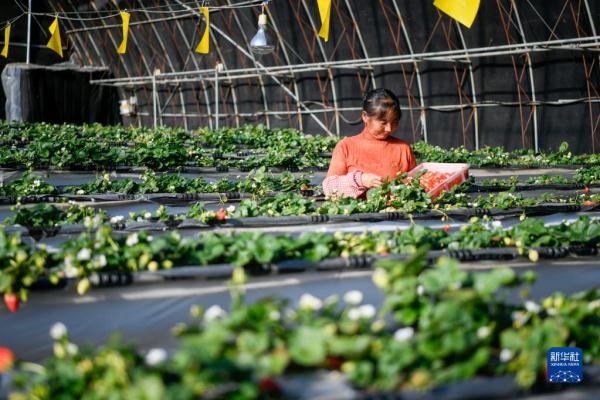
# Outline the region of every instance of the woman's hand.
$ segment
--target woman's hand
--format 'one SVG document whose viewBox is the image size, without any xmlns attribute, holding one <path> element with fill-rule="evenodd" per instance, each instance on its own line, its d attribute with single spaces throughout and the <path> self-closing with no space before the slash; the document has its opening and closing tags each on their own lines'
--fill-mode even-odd
<svg viewBox="0 0 600 400">
<path fill-rule="evenodd" d="M 363 173 L 361 179 L 361 183 L 363 187 L 370 188 L 368 189 L 373 188 L 381 186 L 383 183 L 383 179 L 379 176 L 374 174 L 368 173 Z"/>
</svg>

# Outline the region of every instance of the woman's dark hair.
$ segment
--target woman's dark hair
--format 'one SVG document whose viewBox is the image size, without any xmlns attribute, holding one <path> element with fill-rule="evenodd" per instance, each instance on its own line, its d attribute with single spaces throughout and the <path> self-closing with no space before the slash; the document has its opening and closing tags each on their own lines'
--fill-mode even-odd
<svg viewBox="0 0 600 400">
<path fill-rule="evenodd" d="M 382 88 L 374 89 L 366 93 L 363 99 L 363 109 L 369 117 L 374 117 L 387 120 L 394 118 L 398 120 L 401 118 L 401 111 L 399 101 L 396 95 L 392 91 Z"/>
</svg>

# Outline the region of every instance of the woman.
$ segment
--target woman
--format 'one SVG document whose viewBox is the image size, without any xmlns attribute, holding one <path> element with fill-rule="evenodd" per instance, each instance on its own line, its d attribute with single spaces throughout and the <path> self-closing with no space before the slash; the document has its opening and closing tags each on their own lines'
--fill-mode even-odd
<svg viewBox="0 0 600 400">
<path fill-rule="evenodd" d="M 411 171 L 416 165 L 415 156 L 409 144 L 391 136 L 397 128 L 401 116 L 401 112 L 398 98 L 390 91 L 386 89 L 375 89 L 366 94 L 363 101 L 363 109 L 361 116 L 365 125 L 363 130 L 360 134 L 344 138 L 335 146 L 327 176 L 323 182 L 323 188 L 326 196 L 344 196 L 357 198 L 364 197 L 369 189 L 380 186 L 384 181 L 393 179 L 398 173 Z"/>
</svg>

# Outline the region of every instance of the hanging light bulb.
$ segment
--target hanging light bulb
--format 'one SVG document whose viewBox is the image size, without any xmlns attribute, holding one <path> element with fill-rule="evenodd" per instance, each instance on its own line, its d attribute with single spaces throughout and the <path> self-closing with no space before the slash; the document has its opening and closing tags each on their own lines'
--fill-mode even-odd
<svg viewBox="0 0 600 400">
<path fill-rule="evenodd" d="M 250 43 L 251 48 L 252 52 L 259 55 L 268 54 L 274 51 L 275 46 L 267 33 L 267 16 L 264 12 L 259 15 L 258 24 L 258 31 L 252 39 Z"/>
</svg>

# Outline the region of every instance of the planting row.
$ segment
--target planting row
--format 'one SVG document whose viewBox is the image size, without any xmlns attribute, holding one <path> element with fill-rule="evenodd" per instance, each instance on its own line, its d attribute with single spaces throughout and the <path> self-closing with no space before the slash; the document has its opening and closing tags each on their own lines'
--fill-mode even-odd
<svg viewBox="0 0 600 400">
<path fill-rule="evenodd" d="M 507 151 L 501 147 L 485 147 L 479 150 L 470 150 L 462 146 L 454 148 L 446 149 L 423 142 L 417 142 L 412 145 L 418 160 L 430 162 L 467 163 L 474 167 L 542 167 L 568 165 L 583 165 L 596 166 L 600 165 L 600 155 L 594 154 L 573 154 L 569 149 L 568 143 L 563 142 L 557 151 L 543 152 L 537 153 L 532 150 L 521 150 Z"/>
<path fill-rule="evenodd" d="M 323 153 L 330 153 L 339 139 L 306 135 L 291 129 L 268 129 L 261 125 L 222 129 L 214 131 L 204 129 L 194 132 L 163 128 L 155 130 L 144 128 L 104 127 L 97 125 L 78 126 L 66 125 L 30 124 L 8 125 L 0 125 L 0 167 L 49 167 L 94 170 L 113 169 L 119 166 L 143 166 L 158 170 L 163 170 L 189 166 L 205 166 L 236 167 L 248 169 L 264 166 L 293 169 L 309 167 L 325 168 L 328 162 Z M 509 152 L 500 147 L 489 147 L 479 150 L 469 150 L 463 147 L 445 149 L 422 142 L 418 142 L 413 145 L 417 159 L 421 161 L 438 162 L 468 163 L 472 166 L 513 166 L 530 167 L 568 165 L 600 165 L 600 156 L 593 154 L 573 155 L 564 142 L 556 152 L 535 153 L 531 150 L 518 150 Z M 222 159 L 224 154 L 232 152 L 246 159 Z M 248 150 L 240 154 L 240 145 Z"/>
<path fill-rule="evenodd" d="M 168 399 L 221 398 L 285 398 L 286 385 L 280 378 L 301 373 L 305 378 L 315 372 L 335 371 L 344 375 L 357 389 L 386 395 L 404 390 L 428 390 L 441 385 L 468 380 L 475 377 L 513 376 L 521 387 L 543 386 L 546 351 L 553 346 L 582 347 L 586 367 L 600 361 L 600 291 L 594 290 L 567 296 L 557 293 L 539 303 L 526 298 L 509 303 L 501 292 L 520 287 L 523 294 L 536 277 L 530 272 L 518 275 L 510 268 L 498 268 L 488 272 L 465 272 L 453 260 L 442 258 L 431 268 L 420 249 L 408 262 L 381 262 L 373 274 L 373 282 L 384 292 L 384 302 L 380 308 L 364 303 L 361 291 L 350 291 L 343 295 L 320 299 L 307 293 L 302 295 L 296 307 L 277 299 L 267 299 L 246 306 L 241 285 L 246 281 L 245 271 L 239 267 L 234 271 L 231 282 L 232 305 L 229 312 L 218 306 L 192 308 L 193 323 L 179 324 L 173 331 L 181 344 L 172 354 L 159 347 L 143 353 L 113 340 L 104 346 L 81 349 L 69 340 L 67 328 L 59 322 L 50 331 L 54 344 L 54 355 L 41 366 L 16 363 L 12 392 L 25 398 L 147 398 Z"/>
<path fill-rule="evenodd" d="M 433 250 L 446 250 L 515 247 L 535 261 L 539 256 L 535 251 L 526 250 L 535 247 L 586 246 L 595 248 L 600 240 L 600 223 L 585 217 L 581 217 L 575 222 L 546 227 L 541 219 L 528 219 L 509 229 L 504 229 L 500 222 L 474 218 L 458 231 L 436 230 L 414 224 L 408 230 L 395 232 L 367 233 L 360 235 L 337 233 L 333 235 L 309 232 L 298 237 L 270 235 L 258 232 L 231 234 L 205 233 L 196 238 L 183 237 L 176 231 L 154 238 L 143 231 L 126 236 L 114 236 L 111 227 L 89 225 L 89 230 L 83 233 L 76 239 L 69 240 L 61 244 L 58 251 L 49 252 L 45 245 L 32 246 L 22 241 L 20 234 L 8 234 L 0 229 L 0 293 L 4 294 L 7 304 L 27 299 L 27 288 L 43 277 L 56 284 L 62 278 L 74 278 L 79 280 L 78 291 L 83 294 L 90 286 L 90 277 L 101 271 L 118 271 L 123 272 L 154 271 L 182 266 L 197 266 L 227 263 L 250 268 L 285 260 L 302 260 L 317 261 L 331 257 L 346 257 L 369 254 L 387 255 L 413 253 L 418 246 L 427 245 Z"/>
<path fill-rule="evenodd" d="M 149 170 L 139 176 L 139 181 L 128 178 L 122 179 L 113 179 L 109 173 L 100 174 L 93 183 L 57 187 L 49 184 L 41 177 L 33 175 L 29 172 L 25 172 L 20 178 L 0 187 L 0 196 L 9 196 L 13 197 L 50 194 L 54 195 L 63 194 L 103 194 L 107 193 L 130 194 L 165 193 L 213 193 L 242 192 L 263 195 L 269 192 L 303 190 L 309 189 L 309 179 L 305 177 L 295 178 L 289 171 L 278 174 L 268 173 L 264 166 L 253 170 L 242 179 L 232 180 L 224 178 L 214 182 L 210 182 L 203 178 L 185 178 L 178 174 L 172 175 L 158 175 L 153 171 Z M 547 185 L 560 185 L 578 187 L 582 188 L 586 185 L 600 185 L 600 167 L 589 167 L 576 170 L 574 176 L 570 177 L 542 175 L 528 178 L 524 183 L 519 181 L 516 177 L 505 179 L 483 179 L 473 186 L 475 181 L 473 177 L 454 192 L 468 192 L 471 186 L 484 189 L 523 190 L 530 184 L 533 188 L 540 189 Z"/>
<path fill-rule="evenodd" d="M 57 168 L 91 170 L 114 169 L 118 166 L 141 166 L 159 170 L 163 170 L 186 166 L 218 166 L 250 169 L 262 166 L 296 169 L 306 167 L 327 167 L 328 161 L 321 153 L 331 151 L 336 141 L 329 138 L 304 136 L 299 131 L 285 129 L 271 130 L 261 126 L 253 127 L 248 126 L 235 130 L 225 129 L 214 132 L 207 131 L 187 132 L 180 129 L 161 129 L 153 130 L 137 128 L 109 127 L 105 128 L 97 125 L 83 126 L 35 124 L 31 125 L 0 126 L 0 166 L 7 167 L 25 166 L 29 168 Z M 256 150 L 264 150 L 258 155 L 251 155 L 241 159 L 223 159 L 223 153 L 238 144 L 230 138 L 237 135 L 245 140 L 239 140 Z M 205 146 L 216 146 L 206 151 Z M 123 139 L 134 143 L 122 143 Z"/>
<path fill-rule="evenodd" d="M 231 180 L 224 178 L 214 182 L 210 182 L 203 178 L 186 178 L 179 175 L 158 175 L 152 171 L 147 171 L 139 177 L 141 181 L 137 181 L 129 178 L 123 179 L 112 179 L 109 173 L 104 173 L 91 183 L 56 187 L 47 183 L 42 177 L 38 177 L 26 172 L 20 178 L 0 187 L 0 196 L 10 196 L 14 197 L 40 195 L 76 194 L 76 195 L 109 193 L 130 194 L 169 193 L 215 193 L 242 192 L 263 195 L 272 191 L 287 191 L 308 189 L 309 180 L 305 177 L 295 178 L 289 171 L 276 175 L 270 174 L 262 167 L 251 172 L 242 179 L 236 180 Z"/>
<path fill-rule="evenodd" d="M 239 128 L 224 128 L 217 130 L 201 129 L 197 131 L 186 131 L 180 128 L 156 128 L 112 126 L 104 126 L 97 124 L 77 126 L 73 125 L 55 125 L 43 123 L 30 123 L 8 124 L 0 122 L 0 134 L 2 138 L 2 145 L 24 146 L 45 139 L 53 139 L 63 142 L 74 140 L 85 140 L 89 142 L 104 143 L 119 146 L 133 146 L 144 143 L 160 142 L 166 140 L 177 144 L 184 148 L 211 148 L 223 152 L 234 152 L 239 149 L 267 149 L 274 146 L 288 146 L 294 148 L 302 147 L 311 150 L 322 152 L 332 151 L 336 139 L 326 137 L 305 135 L 294 129 L 270 129 L 261 124 L 256 126 L 246 125 Z"/>
<path fill-rule="evenodd" d="M 573 196 L 560 196 L 549 194 L 533 197 L 524 197 L 521 193 L 503 192 L 472 196 L 455 191 L 446 192 L 434 200 L 417 185 L 414 181 L 408 186 L 401 184 L 385 184 L 381 187 L 370 191 L 367 200 L 360 200 L 348 198 L 334 198 L 321 202 L 294 192 L 284 193 L 270 197 L 251 199 L 244 199 L 235 205 L 225 205 L 216 211 L 210 210 L 201 202 L 194 203 L 186 213 L 173 215 L 168 213 L 165 207 L 161 206 L 153 213 L 145 211 L 130 212 L 128 221 L 144 221 L 163 222 L 170 226 L 176 225 L 185 220 L 197 220 L 205 224 L 217 224 L 226 222 L 230 219 L 238 220 L 255 217 L 275 217 L 343 215 L 347 216 L 361 214 L 369 215 L 375 219 L 374 213 L 430 213 L 429 218 L 449 219 L 449 215 L 463 210 L 465 215 L 479 215 L 496 210 L 519 210 L 526 215 L 527 208 L 566 206 L 573 206 L 573 210 L 595 211 L 600 201 L 600 194 L 580 193 Z M 4 225 L 19 225 L 29 228 L 49 228 L 66 224 L 83 224 L 90 225 L 90 221 L 118 223 L 127 222 L 125 216 L 109 217 L 105 211 L 75 204 L 60 208 L 50 204 L 39 204 L 29 207 L 18 204 L 11 208 L 14 214 L 3 221 Z M 471 209 L 478 212 L 468 214 Z M 553 213 L 550 207 L 546 213 Z"/>
</svg>

